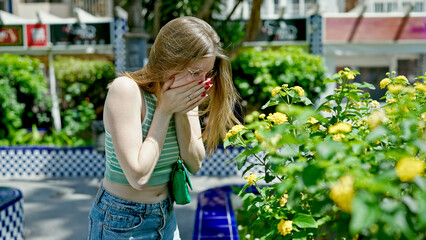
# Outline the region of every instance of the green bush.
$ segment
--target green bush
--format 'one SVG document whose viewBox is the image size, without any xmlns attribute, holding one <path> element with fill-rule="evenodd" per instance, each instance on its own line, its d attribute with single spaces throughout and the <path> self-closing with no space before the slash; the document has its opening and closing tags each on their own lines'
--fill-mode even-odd
<svg viewBox="0 0 426 240">
<path fill-rule="evenodd" d="M 1 126 L 0 131 L 0 145 L 34 145 L 43 144 L 61 146 L 75 146 L 88 145 L 92 143 L 91 124 L 96 117 L 96 112 L 101 119 L 103 106 L 106 94 L 106 87 L 109 81 L 115 77 L 113 64 L 107 61 L 95 60 L 82 60 L 66 57 L 58 57 L 54 63 L 58 85 L 61 89 L 59 94 L 62 128 L 59 132 L 52 128 L 51 102 L 48 96 L 48 82 L 44 75 L 43 68 L 39 60 L 26 56 L 4 54 L 0 56 L 0 104 L 2 108 L 0 115 Z M 47 132 L 40 132 L 40 128 L 46 128 Z"/>
<path fill-rule="evenodd" d="M 113 80 L 116 76 L 113 63 L 105 60 L 89 60 L 70 57 L 61 57 L 57 56 L 54 62 L 56 80 L 61 89 L 61 96 L 62 100 L 61 107 L 65 112 L 69 109 L 76 109 L 78 105 L 86 101 L 92 103 L 94 107 L 97 119 L 102 119 L 103 106 L 107 92 L 107 86 L 109 82 Z"/>
<path fill-rule="evenodd" d="M 337 87 L 332 94 L 325 97 L 325 102 L 316 108 L 302 104 L 304 95 L 300 87 L 280 87 L 261 110 L 271 107 L 277 112 L 269 115 L 259 114 L 255 121 L 245 126 L 236 124 L 228 133 L 224 142 L 225 148 L 229 145 L 240 146 L 245 149 L 235 160 L 239 169 L 243 170 L 247 183 L 239 193 L 243 201 L 241 234 L 249 239 L 407 239 L 418 240 L 426 238 L 426 86 L 425 82 L 426 74 L 417 78 L 417 82 L 412 87 L 404 75 L 397 76 L 395 72 L 387 73 L 387 77 L 380 82 L 380 88 L 388 88 L 385 95 L 386 105 L 373 100 L 362 89 L 375 89 L 371 84 L 354 82 L 355 76 L 360 73 L 346 68 L 323 83 L 335 83 Z M 250 185 L 255 187 L 259 194 L 243 191 Z M 255 166 L 260 166 L 260 171 L 247 173 Z M 256 184 L 261 179 L 269 184 L 263 186 Z"/>
<path fill-rule="evenodd" d="M 34 123 L 40 126 L 47 126 L 50 121 L 48 108 L 50 107 L 50 102 L 46 96 L 48 92 L 47 81 L 44 75 L 43 69 L 39 60 L 26 56 L 22 56 L 5 54 L 0 56 L 0 103 L 2 110 L 0 113 L 0 120 L 2 127 L 0 127 L 0 139 L 12 139 L 15 131 L 21 128 L 31 128 Z"/>
<path fill-rule="evenodd" d="M 325 68 L 321 57 L 312 55 L 306 52 L 301 47 L 283 47 L 276 49 L 271 49 L 261 50 L 254 48 L 243 49 L 232 62 L 233 75 L 236 86 L 244 100 L 247 101 L 247 112 L 251 112 L 259 108 L 270 96 L 273 89 L 277 86 L 284 84 L 292 86 L 298 85 L 305 89 L 306 97 L 313 100 L 319 97 L 319 94 L 325 90 L 325 85 L 322 83 L 325 78 Z"/>
</svg>

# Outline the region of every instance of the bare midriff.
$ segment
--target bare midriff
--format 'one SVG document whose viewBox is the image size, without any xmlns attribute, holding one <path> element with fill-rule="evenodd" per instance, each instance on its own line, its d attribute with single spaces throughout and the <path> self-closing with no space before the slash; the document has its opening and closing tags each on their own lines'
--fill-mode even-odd
<svg viewBox="0 0 426 240">
<path fill-rule="evenodd" d="M 156 203 L 160 202 L 165 199 L 166 199 L 169 194 L 168 185 L 167 183 L 159 185 L 150 186 L 146 186 L 143 190 L 138 190 L 134 188 L 130 185 L 126 185 L 114 182 L 113 182 L 105 178 L 103 180 L 103 186 L 105 190 L 114 195 L 123 199 L 135 202 L 142 203 Z"/>
</svg>

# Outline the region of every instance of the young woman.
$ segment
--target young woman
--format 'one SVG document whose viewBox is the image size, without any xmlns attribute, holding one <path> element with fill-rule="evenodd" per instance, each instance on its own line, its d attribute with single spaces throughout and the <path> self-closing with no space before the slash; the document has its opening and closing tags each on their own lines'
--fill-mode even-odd
<svg viewBox="0 0 426 240">
<path fill-rule="evenodd" d="M 227 129 L 238 122 L 233 113 L 233 108 L 238 98 L 231 77 L 230 63 L 220 46 L 219 37 L 212 27 L 202 20 L 192 17 L 181 17 L 170 22 L 161 29 L 150 51 L 148 64 L 141 69 L 117 78 L 110 84 L 104 111 L 104 123 L 106 131 L 106 165 L 105 176 L 89 216 L 89 239 L 180 239 L 168 185 L 173 165 L 180 155 L 190 173 L 196 173 L 201 167 L 205 152 L 212 153 L 216 148 L 218 142 L 225 137 Z M 205 114 L 207 118 L 205 129 L 201 129 L 199 116 Z M 203 110 L 198 109 L 201 104 Z"/>
</svg>

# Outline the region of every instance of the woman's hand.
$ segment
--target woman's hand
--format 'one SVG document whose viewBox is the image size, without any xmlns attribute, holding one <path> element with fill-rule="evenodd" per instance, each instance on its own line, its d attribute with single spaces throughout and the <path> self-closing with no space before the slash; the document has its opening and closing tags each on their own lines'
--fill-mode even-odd
<svg viewBox="0 0 426 240">
<path fill-rule="evenodd" d="M 211 78 L 204 81 L 197 82 L 193 81 L 188 84 L 180 86 L 175 88 L 171 88 L 172 84 L 176 80 L 173 78 L 166 82 L 165 82 L 161 90 L 161 94 L 158 98 L 158 102 L 157 106 L 158 110 L 163 111 L 168 114 L 179 113 L 186 113 L 198 106 L 206 100 L 208 96 L 207 91 L 213 86 L 211 83 Z"/>
</svg>

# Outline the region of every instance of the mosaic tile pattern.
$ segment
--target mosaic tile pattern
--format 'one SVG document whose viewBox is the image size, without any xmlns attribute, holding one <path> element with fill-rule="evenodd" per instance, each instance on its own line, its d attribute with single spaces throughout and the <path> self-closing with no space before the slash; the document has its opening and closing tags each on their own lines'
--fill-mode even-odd
<svg viewBox="0 0 426 240">
<path fill-rule="evenodd" d="M 23 228 L 23 211 L 22 194 L 19 190 L 5 187 L 0 187 L 0 240 L 20 240 L 24 239 Z"/>
<path fill-rule="evenodd" d="M 114 41 L 113 45 L 114 49 L 114 57 L 115 55 L 114 61 L 115 69 L 117 73 L 123 73 L 125 69 L 126 61 L 126 48 L 124 36 L 128 31 L 127 23 L 125 19 L 120 18 L 116 18 L 115 20 L 114 18 Z"/>
<path fill-rule="evenodd" d="M 27 147 L 4 147 L 0 149 L 0 177 L 31 177 L 35 176 L 56 177 L 77 177 L 81 176 L 90 177 L 94 177 L 103 176 L 105 158 L 103 154 L 94 150 L 90 147 L 71 148 Z"/>
<path fill-rule="evenodd" d="M 323 54 L 322 31 L 322 16 L 320 15 L 313 15 L 309 17 L 309 25 L 311 29 L 309 36 L 310 53 L 312 54 L 321 55 Z"/>
<path fill-rule="evenodd" d="M 38 176 L 43 177 L 102 177 L 105 169 L 105 158 L 104 154 L 95 150 L 91 147 L 60 148 L 48 147 L 0 147 L 0 177 L 16 177 L 21 178 Z M 233 176 L 237 175 L 241 176 L 245 168 L 238 170 L 235 161 L 231 161 L 244 149 L 238 148 L 229 148 L 225 151 L 223 147 L 219 147 L 211 156 L 205 158 L 201 169 L 195 176 Z M 250 169 L 251 173 L 265 170 L 264 169 L 257 167 Z M 249 162 L 256 162 L 255 158 L 251 156 L 248 159 Z"/>
</svg>

